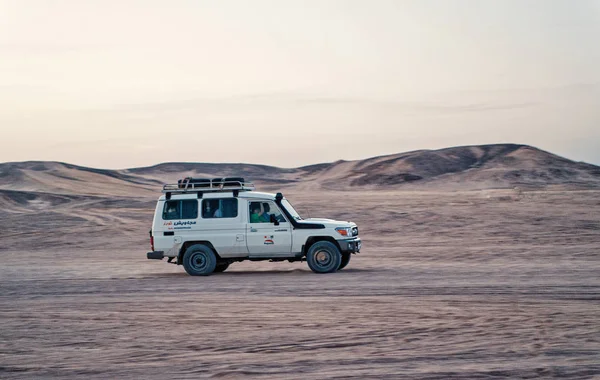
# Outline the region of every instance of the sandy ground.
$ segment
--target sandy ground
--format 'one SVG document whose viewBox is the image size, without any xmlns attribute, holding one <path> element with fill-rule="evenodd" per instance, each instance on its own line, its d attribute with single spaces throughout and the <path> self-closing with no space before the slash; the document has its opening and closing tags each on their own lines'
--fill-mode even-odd
<svg viewBox="0 0 600 380">
<path fill-rule="evenodd" d="M 145 259 L 153 201 L 90 198 L 52 207 L 39 206 L 1 210 L 0 327 L 0 378 L 149 378 L 288 378 L 311 379 L 336 378 L 410 379 L 568 378 L 600 378 L 600 191 L 516 193 L 511 191 L 443 192 L 304 192 L 289 190 L 286 194 L 305 215 L 351 219 L 359 224 L 365 247 L 342 272 L 326 275 L 312 274 L 305 263 L 234 263 L 227 272 L 205 278 L 189 277 L 180 266 Z"/>
</svg>

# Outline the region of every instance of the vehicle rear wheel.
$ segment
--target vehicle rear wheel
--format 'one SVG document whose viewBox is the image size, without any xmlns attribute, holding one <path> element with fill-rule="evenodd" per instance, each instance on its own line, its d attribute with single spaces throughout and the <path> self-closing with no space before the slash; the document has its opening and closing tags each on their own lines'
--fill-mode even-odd
<svg viewBox="0 0 600 380">
<path fill-rule="evenodd" d="M 224 263 L 218 263 L 215 268 L 214 272 L 216 273 L 220 273 L 225 271 L 229 266 L 230 264 L 226 262 L 222 262 Z"/>
<path fill-rule="evenodd" d="M 348 253 L 342 253 L 342 258 L 340 266 L 338 269 L 339 270 L 340 270 L 346 267 L 348 264 L 351 258 L 351 253 L 347 252 Z"/>
<path fill-rule="evenodd" d="M 335 272 L 340 266 L 342 260 L 342 256 L 337 246 L 329 241 L 321 241 L 312 245 L 307 252 L 307 262 L 310 269 L 316 273 L 328 273 Z"/>
<path fill-rule="evenodd" d="M 187 273 L 194 276 L 205 276 L 209 275 L 215 271 L 217 260 L 216 256 L 212 249 L 205 245 L 201 244 L 196 244 L 189 247 L 185 252 L 183 258 L 183 265 Z"/>
</svg>

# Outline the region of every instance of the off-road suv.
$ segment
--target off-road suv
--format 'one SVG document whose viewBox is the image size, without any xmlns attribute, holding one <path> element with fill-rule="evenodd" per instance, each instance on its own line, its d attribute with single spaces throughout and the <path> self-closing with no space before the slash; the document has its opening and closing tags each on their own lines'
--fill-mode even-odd
<svg viewBox="0 0 600 380">
<path fill-rule="evenodd" d="M 189 275 L 209 275 L 214 272 L 224 272 L 232 262 L 267 260 L 274 261 L 306 261 L 313 272 L 320 273 L 334 272 L 347 266 L 352 254 L 360 251 L 361 244 L 356 223 L 313 218 L 303 219 L 288 200 L 280 193 L 275 194 L 256 192 L 253 184 L 238 177 L 234 178 L 201 179 L 185 178 L 177 183 L 163 186 L 163 194 L 158 200 L 150 233 L 152 251 L 147 253 L 147 258 L 161 260 L 166 257 L 168 262 L 183 265 Z"/>
</svg>

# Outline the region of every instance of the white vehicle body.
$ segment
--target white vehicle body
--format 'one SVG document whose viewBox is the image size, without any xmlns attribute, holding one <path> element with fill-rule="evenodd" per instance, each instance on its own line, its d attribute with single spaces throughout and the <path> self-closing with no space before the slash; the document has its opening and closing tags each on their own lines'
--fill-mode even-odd
<svg viewBox="0 0 600 380">
<path fill-rule="evenodd" d="M 319 241 L 327 241 L 335 244 L 343 256 L 358 252 L 361 247 L 361 241 L 358 237 L 358 229 L 355 223 L 328 219 L 302 219 L 287 200 L 280 194 L 245 191 L 242 186 L 242 191 L 221 188 L 214 191 L 206 191 L 201 189 L 167 192 L 158 199 L 155 211 L 151 233 L 152 251 L 147 254 L 149 259 L 169 258 L 169 262 L 182 263 L 185 252 L 192 245 L 199 244 L 209 247 L 215 254 L 219 263 L 228 265 L 233 262 L 246 260 L 303 261 L 310 246 Z M 263 219 L 257 222 L 258 217 L 251 214 L 259 207 L 263 211 Z"/>
</svg>

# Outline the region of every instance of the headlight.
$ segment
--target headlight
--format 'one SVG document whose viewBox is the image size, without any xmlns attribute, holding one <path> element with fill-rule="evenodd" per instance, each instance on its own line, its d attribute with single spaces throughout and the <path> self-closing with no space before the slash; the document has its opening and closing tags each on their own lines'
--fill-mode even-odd
<svg viewBox="0 0 600 380">
<path fill-rule="evenodd" d="M 352 236 L 352 229 L 348 227 L 339 227 L 335 229 L 339 234 L 343 236 L 350 237 Z"/>
</svg>

